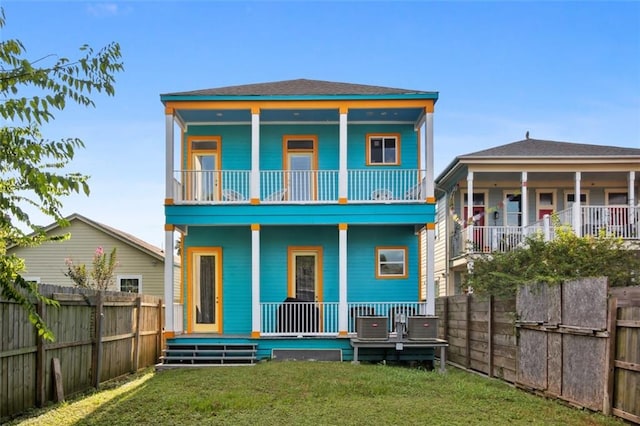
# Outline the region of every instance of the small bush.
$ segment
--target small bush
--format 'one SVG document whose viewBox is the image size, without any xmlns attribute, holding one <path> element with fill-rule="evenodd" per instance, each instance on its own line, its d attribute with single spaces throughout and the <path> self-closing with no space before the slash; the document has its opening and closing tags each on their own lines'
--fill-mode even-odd
<svg viewBox="0 0 640 426">
<path fill-rule="evenodd" d="M 535 234 L 527 238 L 523 246 L 507 252 L 494 254 L 473 260 L 473 266 L 466 279 L 466 284 L 472 287 L 476 293 L 498 296 L 513 296 L 519 286 L 534 282 L 542 282 L 550 284 L 556 284 L 573 279 L 591 277 L 608 276 L 609 286 L 627 286 L 639 284 L 640 270 L 640 258 L 637 251 L 631 250 L 622 239 L 603 234 L 596 237 L 591 236 L 579 237 L 568 227 L 557 227 L 555 239 L 545 242 L 541 234 Z"/>
</svg>

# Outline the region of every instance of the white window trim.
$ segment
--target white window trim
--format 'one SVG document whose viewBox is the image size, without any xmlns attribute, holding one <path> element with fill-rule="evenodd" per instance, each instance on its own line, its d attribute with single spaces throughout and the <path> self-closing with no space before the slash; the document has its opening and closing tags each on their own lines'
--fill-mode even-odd
<svg viewBox="0 0 640 426">
<path fill-rule="evenodd" d="M 570 195 L 575 195 L 575 190 L 571 189 L 573 190 L 565 190 L 564 193 L 564 207 L 565 209 L 569 208 L 569 204 L 568 197 Z M 585 201 L 583 205 L 589 205 L 589 190 L 581 190 L 580 193 L 581 195 L 585 194 Z"/>
<path fill-rule="evenodd" d="M 501 222 L 501 226 L 511 226 L 507 224 L 508 220 L 507 210 L 507 206 L 505 201 L 507 201 L 508 195 L 521 195 L 520 207 L 520 211 L 517 213 L 520 215 L 519 222 L 522 223 L 525 212 L 522 211 L 522 191 L 520 187 L 516 189 L 509 189 L 503 190 L 502 197 L 503 206 L 502 209 L 499 209 L 499 213 L 502 217 L 499 219 Z"/>
<path fill-rule="evenodd" d="M 117 275 L 116 279 L 117 285 L 117 291 L 121 291 L 121 280 L 126 279 L 137 279 L 138 281 L 138 293 L 136 294 L 141 294 L 143 286 L 142 275 L 130 274 L 125 274 L 121 275 Z"/>
<path fill-rule="evenodd" d="M 605 189 L 605 205 L 610 205 L 609 200 L 610 194 L 613 193 L 622 193 L 626 194 L 627 198 L 628 201 L 629 197 L 628 188 L 612 188 L 610 189 Z M 621 205 L 625 205 L 627 204 L 623 204 Z"/>
<path fill-rule="evenodd" d="M 32 276 L 22 276 L 23 279 L 28 282 L 34 282 L 38 284 L 41 284 L 41 279 L 40 277 Z"/>
<path fill-rule="evenodd" d="M 558 213 L 557 190 L 555 189 L 536 189 L 536 217 L 535 221 L 542 220 L 539 216 L 540 209 L 551 209 L 553 213 Z M 552 205 L 542 205 L 540 202 L 540 193 L 552 193 Z"/>
</svg>

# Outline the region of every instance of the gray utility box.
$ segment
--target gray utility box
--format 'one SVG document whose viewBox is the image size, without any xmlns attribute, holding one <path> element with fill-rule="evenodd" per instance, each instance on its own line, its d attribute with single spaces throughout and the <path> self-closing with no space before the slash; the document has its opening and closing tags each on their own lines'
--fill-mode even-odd
<svg viewBox="0 0 640 426">
<path fill-rule="evenodd" d="M 357 335 L 358 339 L 369 339 L 384 340 L 388 339 L 389 328 L 388 321 L 388 317 L 382 316 L 357 316 Z"/>
<path fill-rule="evenodd" d="M 407 337 L 412 340 L 429 339 L 433 339 L 437 338 L 437 326 L 438 316 L 409 316 L 407 319 Z"/>
</svg>

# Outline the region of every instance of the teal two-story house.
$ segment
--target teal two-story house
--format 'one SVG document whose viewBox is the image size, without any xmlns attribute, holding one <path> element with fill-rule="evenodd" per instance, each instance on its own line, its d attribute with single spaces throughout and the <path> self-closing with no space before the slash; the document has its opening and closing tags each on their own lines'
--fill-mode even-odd
<svg viewBox="0 0 640 426">
<path fill-rule="evenodd" d="M 345 360 L 352 355 L 349 338 L 355 334 L 357 315 L 388 316 L 391 333 L 396 313 L 433 314 L 435 306 L 433 272 L 435 213 L 433 161 L 433 111 L 439 93 L 355 84 L 300 79 L 166 94 L 161 95 L 166 117 L 166 152 L 165 247 L 172 248 L 179 242 L 183 268 L 180 288 L 174 288 L 173 271 L 166 267 L 165 288 L 165 307 L 165 336 L 169 345 L 204 343 L 250 345 L 254 359 L 270 358 L 276 349 L 338 351 Z M 211 358 L 227 356 L 210 352 Z"/>
</svg>

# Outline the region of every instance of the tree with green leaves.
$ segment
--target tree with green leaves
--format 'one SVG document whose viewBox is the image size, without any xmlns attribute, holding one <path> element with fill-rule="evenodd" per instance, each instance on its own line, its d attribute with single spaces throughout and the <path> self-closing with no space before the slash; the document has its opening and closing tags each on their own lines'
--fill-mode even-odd
<svg viewBox="0 0 640 426">
<path fill-rule="evenodd" d="M 41 134 L 41 126 L 55 119 L 54 114 L 63 110 L 69 101 L 87 107 L 95 107 L 90 95 L 94 92 L 114 96 L 115 74 L 123 70 L 120 47 L 117 43 L 112 43 L 97 51 L 86 45 L 80 47 L 79 57 L 73 60 L 52 55 L 33 60 L 26 57 L 26 49 L 18 39 L 0 40 L 0 116 L 3 120 L 0 130 L 0 261 L 0 294 L 7 299 L 17 301 L 25 308 L 39 335 L 49 339 L 54 337 L 34 306 L 36 300 L 50 305 L 56 303 L 40 294 L 35 283 L 26 281 L 21 275 L 24 271 L 24 261 L 16 256 L 7 254 L 7 249 L 14 246 L 25 247 L 65 239 L 69 236 L 47 236 L 42 228 L 29 218 L 29 209 L 36 209 L 62 226 L 68 225 L 61 212 L 63 198 L 74 193 L 89 194 L 88 176 L 64 170 L 73 159 L 76 151 L 84 147 L 84 143 L 78 138 L 48 139 Z M 0 31 L 5 25 L 5 11 L 0 7 Z"/>
<path fill-rule="evenodd" d="M 604 233 L 597 236 L 578 237 L 569 226 L 556 226 L 555 238 L 546 242 L 541 234 L 537 233 L 527 237 L 523 245 L 507 252 L 499 252 L 473 260 L 473 266 L 466 279 L 466 284 L 472 287 L 475 293 L 499 296 L 514 296 L 518 288 L 526 284 L 537 283 L 558 284 L 567 280 L 581 278 L 607 276 L 610 286 L 630 286 L 640 284 L 640 258 L 635 249 L 621 239 Z"/>
</svg>

